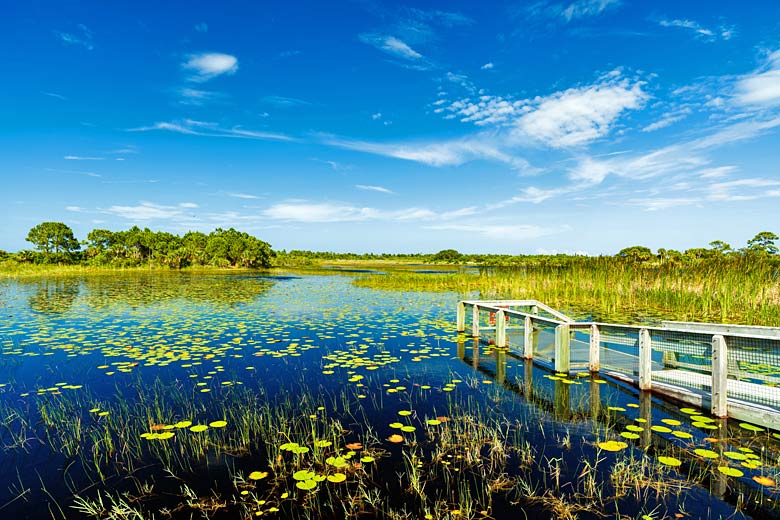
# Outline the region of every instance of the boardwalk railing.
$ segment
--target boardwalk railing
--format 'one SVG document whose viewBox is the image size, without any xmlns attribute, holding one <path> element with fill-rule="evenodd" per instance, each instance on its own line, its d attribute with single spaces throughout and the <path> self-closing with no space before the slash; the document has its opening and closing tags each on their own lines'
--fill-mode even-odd
<svg viewBox="0 0 780 520">
<path fill-rule="evenodd" d="M 487 339 L 499 347 L 505 347 L 525 358 L 561 373 L 582 372 L 600 372 L 635 385 L 640 389 L 671 397 L 710 411 L 715 417 L 731 417 L 780 430 L 780 329 L 761 327 L 674 322 L 663 322 L 661 327 L 655 327 L 576 321 L 536 300 L 465 300 L 457 304 L 457 328 L 460 333 L 466 331 L 467 314 L 471 315 L 471 336 Z"/>
</svg>

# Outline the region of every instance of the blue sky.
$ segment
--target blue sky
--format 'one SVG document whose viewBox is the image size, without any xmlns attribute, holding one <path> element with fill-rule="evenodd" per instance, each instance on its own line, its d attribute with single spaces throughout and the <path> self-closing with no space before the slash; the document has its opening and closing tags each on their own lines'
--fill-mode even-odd
<svg viewBox="0 0 780 520">
<path fill-rule="evenodd" d="M 464 252 L 528 253 L 557 252 L 613 253 L 629 245 L 686 249 L 722 239 L 739 248 L 760 230 L 780 231 L 780 3 L 773 0 L 742 2 L 587 0 L 512 2 L 380 3 L 366 2 L 65 2 L 43 1 L 16 2 L 0 21 L 4 73 L 0 88 L 0 170 L 2 176 L 0 248 L 13 251 L 31 246 L 23 240 L 30 228 L 43 220 L 64 221 L 83 239 L 91 228 L 125 229 L 133 225 L 177 232 L 233 226 L 270 242 L 274 248 L 370 252 L 429 252 L 451 247 Z"/>
</svg>

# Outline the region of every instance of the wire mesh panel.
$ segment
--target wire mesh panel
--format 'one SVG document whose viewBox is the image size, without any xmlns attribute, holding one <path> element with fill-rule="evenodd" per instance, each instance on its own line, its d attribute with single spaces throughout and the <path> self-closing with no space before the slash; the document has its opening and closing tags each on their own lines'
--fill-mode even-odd
<svg viewBox="0 0 780 520">
<path fill-rule="evenodd" d="M 699 392 L 708 393 L 712 391 L 712 334 L 682 331 L 662 330 L 650 330 L 652 345 L 652 380 L 664 382 Z"/>
<path fill-rule="evenodd" d="M 544 320 L 532 319 L 533 331 L 533 338 L 534 344 L 533 355 L 534 359 L 539 359 L 550 363 L 554 363 L 555 353 L 555 329 L 558 324 Z"/>
<path fill-rule="evenodd" d="M 570 364 L 571 370 L 577 371 L 588 370 L 590 359 L 590 340 L 591 338 L 590 327 L 572 329 L 570 343 Z"/>
<path fill-rule="evenodd" d="M 624 327 L 613 327 L 606 325 L 600 325 L 600 362 L 601 368 L 637 377 L 639 373 L 639 329 Z"/>
<path fill-rule="evenodd" d="M 728 382 L 727 397 L 764 405 L 780 408 L 780 340 L 749 337 L 725 336 L 727 348 Z"/>
</svg>

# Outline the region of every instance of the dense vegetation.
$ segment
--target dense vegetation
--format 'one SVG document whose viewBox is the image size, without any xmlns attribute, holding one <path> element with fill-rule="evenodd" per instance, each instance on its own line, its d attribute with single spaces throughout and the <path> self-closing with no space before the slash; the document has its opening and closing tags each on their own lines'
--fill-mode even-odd
<svg viewBox="0 0 780 520">
<path fill-rule="evenodd" d="M 60 222 L 44 222 L 31 229 L 26 240 L 32 243 L 36 250 L 24 250 L 12 255 L 0 252 L 0 260 L 18 264 L 75 264 L 124 268 L 143 266 L 157 266 L 179 269 L 189 266 L 241 267 L 246 268 L 269 267 L 274 253 L 269 244 L 246 233 L 231 228 L 227 230 L 218 228 L 207 235 L 201 232 L 192 231 L 180 236 L 166 232 L 140 228 L 135 226 L 125 231 L 112 231 L 105 229 L 96 229 L 87 234 L 87 241 L 78 241 L 69 227 Z"/>
</svg>

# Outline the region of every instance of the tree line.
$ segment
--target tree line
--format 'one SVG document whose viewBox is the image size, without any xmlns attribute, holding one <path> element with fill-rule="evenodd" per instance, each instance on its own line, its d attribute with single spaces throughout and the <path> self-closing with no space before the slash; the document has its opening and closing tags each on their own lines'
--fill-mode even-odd
<svg viewBox="0 0 780 520">
<path fill-rule="evenodd" d="M 124 231 L 112 231 L 105 229 L 93 229 L 84 241 L 77 240 L 71 228 L 60 222 L 44 222 L 30 229 L 26 240 L 35 246 L 35 250 L 23 250 L 13 255 L 4 254 L 17 262 L 43 264 L 80 264 L 115 267 L 133 267 L 151 265 L 180 269 L 189 266 L 241 267 L 246 268 L 270 267 L 274 253 L 269 244 L 247 233 L 238 231 L 232 228 L 226 230 L 218 228 L 208 234 L 192 230 L 182 236 L 162 231 L 154 231 L 136 226 Z"/>
<path fill-rule="evenodd" d="M 564 254 L 540 255 L 463 254 L 454 249 L 447 249 L 434 253 L 393 254 L 320 252 L 303 250 L 273 251 L 270 244 L 248 234 L 231 228 L 226 230 L 219 228 L 208 234 L 191 230 L 182 236 L 135 226 L 125 231 L 92 230 L 84 241 L 79 241 L 68 226 L 60 222 L 43 222 L 30 230 L 26 239 L 36 250 L 25 250 L 12 254 L 0 251 L 0 260 L 42 264 L 80 264 L 113 267 L 129 267 L 153 265 L 179 269 L 190 266 L 202 266 L 264 268 L 273 265 L 285 266 L 310 265 L 339 260 L 366 261 L 381 260 L 395 262 L 492 266 L 561 266 L 585 264 L 607 260 L 650 266 L 678 266 L 721 263 L 737 264 L 767 262 L 780 267 L 780 256 L 777 242 L 780 238 L 773 232 L 763 231 L 751 238 L 744 247 L 738 249 L 721 240 L 711 241 L 708 248 L 691 248 L 684 251 L 660 248 L 655 253 L 646 246 L 633 246 L 622 249 L 616 254 L 597 257 Z"/>
</svg>

